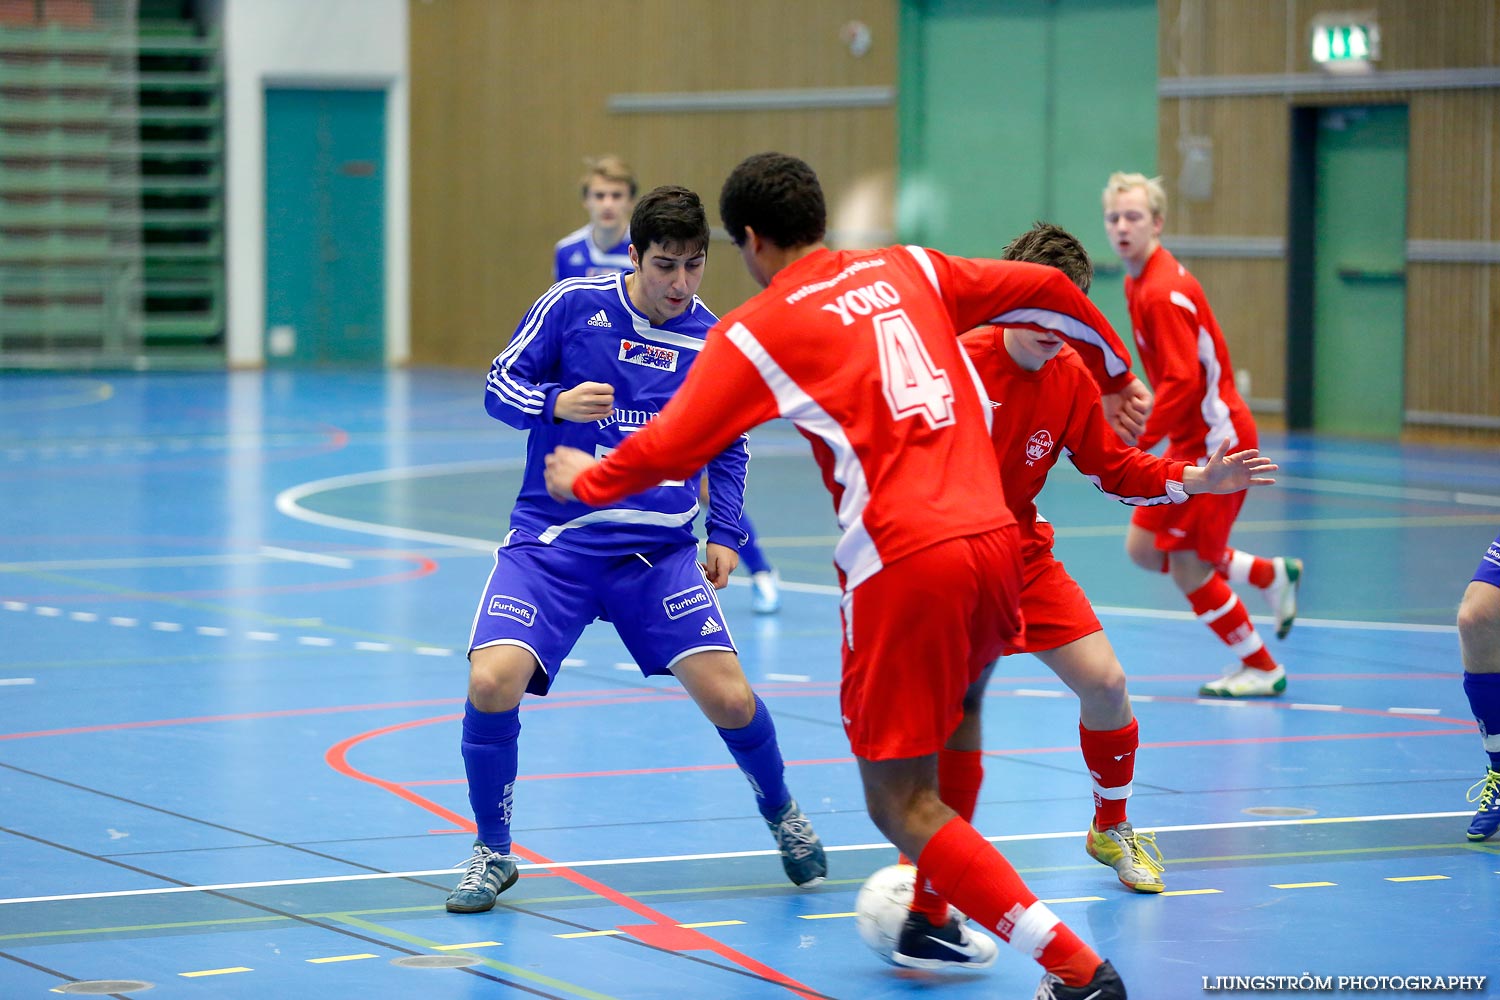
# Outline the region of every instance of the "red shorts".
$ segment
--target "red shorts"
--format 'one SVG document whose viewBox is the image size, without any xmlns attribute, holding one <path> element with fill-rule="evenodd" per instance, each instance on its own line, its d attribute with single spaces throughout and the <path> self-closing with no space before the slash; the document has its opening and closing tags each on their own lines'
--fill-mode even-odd
<svg viewBox="0 0 1500 1000">
<path fill-rule="evenodd" d="M 1132 525 L 1155 534 L 1155 547 L 1162 552 L 1193 551 L 1204 562 L 1217 565 L 1223 557 L 1233 525 L 1244 502 L 1245 491 L 1227 495 L 1199 494 L 1184 503 L 1138 508 L 1132 516 Z"/>
<path fill-rule="evenodd" d="M 1022 638 L 1023 628 L 1019 602 L 1022 580 L 1018 530 L 1013 526 L 935 544 L 886 566 L 844 596 L 840 606 L 844 640 L 841 703 L 844 724 L 854 755 L 869 761 L 935 755 L 961 719 L 963 694 L 984 668 Z"/>
<path fill-rule="evenodd" d="M 1042 556 L 1027 560 L 1025 567 L 1026 578 L 1021 596 L 1021 604 L 1025 625 L 1025 633 L 1020 645 L 1007 650 L 1007 654 L 1043 652 L 1056 649 L 1101 630 L 1102 626 L 1082 589 L 1067 572 L 1061 563 L 1049 552 Z"/>
</svg>

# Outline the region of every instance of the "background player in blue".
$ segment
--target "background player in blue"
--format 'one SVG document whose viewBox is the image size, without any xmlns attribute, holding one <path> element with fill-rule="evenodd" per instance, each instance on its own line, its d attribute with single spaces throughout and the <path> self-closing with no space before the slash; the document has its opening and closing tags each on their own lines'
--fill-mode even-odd
<svg viewBox="0 0 1500 1000">
<path fill-rule="evenodd" d="M 632 269 L 629 253 L 630 239 L 628 227 L 638 189 L 636 177 L 627 164 L 617 156 L 605 155 L 585 160 L 586 172 L 580 182 L 583 206 L 590 216 L 588 223 L 559 240 L 554 247 L 553 282 L 569 278 L 608 274 Z"/>
<path fill-rule="evenodd" d="M 661 187 L 642 197 L 630 220 L 632 272 L 566 280 L 555 285 L 531 308 L 489 373 L 485 401 L 489 414 L 528 433 L 526 475 L 478 609 L 469 644 L 470 673 L 461 747 L 479 836 L 466 872 L 446 903 L 453 912 L 487 911 L 518 876 L 510 842 L 513 794 L 518 768 L 519 705 L 525 692 L 544 696 L 583 629 L 595 619 L 610 620 L 644 674 L 674 674 L 718 732 L 753 788 L 759 809 L 775 836 L 787 875 L 798 886 L 815 886 L 827 875 L 823 847 L 785 785 L 783 763 L 771 715 L 747 682 L 716 596 L 736 564 L 747 453 L 743 436 L 708 465 L 710 505 L 706 565 L 700 568 L 692 526 L 699 511 L 699 474 L 684 481 L 669 481 L 603 509 L 555 501 L 545 492 L 544 456 L 564 443 L 602 457 L 654 417 L 675 392 L 717 318 L 697 299 L 710 236 L 699 196 L 681 187 Z"/>
<path fill-rule="evenodd" d="M 1500 827 L 1500 535 L 1489 546 L 1463 596 L 1457 618 L 1464 671 L 1464 688 L 1490 761 L 1485 777 L 1469 790 L 1468 800 L 1479 805 L 1467 832 L 1469 841 L 1482 841 L 1495 834 Z"/>
<path fill-rule="evenodd" d="M 554 248 L 554 281 L 631 270 L 629 221 L 637 192 L 637 180 L 628 165 L 616 155 L 605 155 L 585 160 L 587 170 L 581 182 L 583 204 L 590 217 L 589 223 L 561 239 Z M 739 526 L 745 537 L 738 553 L 750 575 L 753 611 L 758 614 L 772 614 L 780 610 L 779 577 L 759 546 L 757 532 L 749 517 L 742 511 Z"/>
</svg>

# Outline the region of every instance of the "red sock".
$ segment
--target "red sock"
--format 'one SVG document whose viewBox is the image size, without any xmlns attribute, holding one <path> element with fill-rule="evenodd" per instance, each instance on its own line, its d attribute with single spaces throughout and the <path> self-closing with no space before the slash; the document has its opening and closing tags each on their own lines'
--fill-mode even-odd
<svg viewBox="0 0 1500 1000">
<path fill-rule="evenodd" d="M 1204 584 L 1187 596 L 1198 619 L 1210 628 L 1239 657 L 1246 667 L 1269 671 L 1275 669 L 1277 665 L 1265 648 L 1241 600 L 1221 577 L 1211 574 Z"/>
<path fill-rule="evenodd" d="M 942 801 L 967 822 L 972 822 L 984 776 L 983 751 L 966 751 L 944 748 L 939 753 L 938 764 L 939 793 Z"/>
<path fill-rule="evenodd" d="M 932 835 L 918 861 L 940 891 L 979 925 L 990 930 L 1022 954 L 1032 957 L 1070 986 L 1086 985 L 1100 964 L 1100 957 L 1034 896 L 1008 861 L 967 822 L 955 817 Z"/>
<path fill-rule="evenodd" d="M 966 822 L 972 821 L 982 784 L 984 771 L 982 751 L 966 751 L 943 748 L 938 757 L 939 794 L 941 799 Z M 932 886 L 920 866 L 917 871 L 913 898 L 910 909 L 925 914 L 930 922 L 936 925 L 946 922 L 948 909 L 947 902 Z"/>
<path fill-rule="evenodd" d="M 1265 589 L 1275 581 L 1275 568 L 1272 560 L 1235 549 L 1226 547 L 1224 554 L 1216 567 L 1216 571 L 1231 583 L 1247 583 L 1259 589 Z"/>
<path fill-rule="evenodd" d="M 1136 751 L 1139 745 L 1138 722 L 1134 718 L 1125 727 L 1107 731 L 1088 730 L 1080 723 L 1079 729 L 1082 754 L 1093 780 L 1094 818 L 1096 829 L 1103 830 L 1126 820 L 1126 801 L 1131 794 Z"/>
</svg>

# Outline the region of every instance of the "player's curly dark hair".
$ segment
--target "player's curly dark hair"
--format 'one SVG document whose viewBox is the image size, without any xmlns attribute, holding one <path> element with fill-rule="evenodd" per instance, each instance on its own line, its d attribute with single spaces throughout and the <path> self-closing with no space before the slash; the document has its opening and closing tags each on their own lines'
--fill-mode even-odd
<svg viewBox="0 0 1500 1000">
<path fill-rule="evenodd" d="M 746 227 L 752 228 L 759 236 L 782 248 L 806 246 L 820 242 L 826 233 L 827 213 L 823 193 L 816 174 L 806 162 L 786 154 L 767 152 L 750 156 L 739 164 L 724 182 L 719 199 L 720 217 L 732 241 L 738 246 L 744 240 Z"/>
<path fill-rule="evenodd" d="M 1051 223 L 1039 221 L 1029 230 L 1012 240 L 1002 253 L 1002 259 L 1031 262 L 1052 266 L 1062 270 L 1085 294 L 1090 290 L 1093 274 L 1093 268 L 1087 252 L 1080 241 L 1064 228 Z"/>
<path fill-rule="evenodd" d="M 695 192 L 681 186 L 660 186 L 649 192 L 636 203 L 629 224 L 631 243 L 640 258 L 644 259 L 652 242 L 672 253 L 687 252 L 691 257 L 708 248 L 710 230 L 702 200 Z"/>
</svg>

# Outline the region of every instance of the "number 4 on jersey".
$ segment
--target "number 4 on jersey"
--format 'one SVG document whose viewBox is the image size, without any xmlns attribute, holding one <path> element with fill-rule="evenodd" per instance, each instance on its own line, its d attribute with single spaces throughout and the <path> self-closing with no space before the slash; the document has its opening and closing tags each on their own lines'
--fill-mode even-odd
<svg viewBox="0 0 1500 1000">
<path fill-rule="evenodd" d="M 944 370 L 935 366 L 925 346 L 906 313 L 902 309 L 873 317 L 880 358 L 884 394 L 895 418 L 899 420 L 921 415 L 931 429 L 954 423 L 953 391 L 949 377 Z"/>
</svg>

